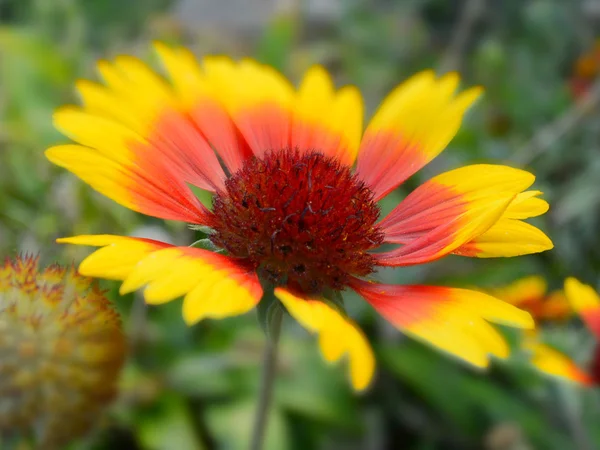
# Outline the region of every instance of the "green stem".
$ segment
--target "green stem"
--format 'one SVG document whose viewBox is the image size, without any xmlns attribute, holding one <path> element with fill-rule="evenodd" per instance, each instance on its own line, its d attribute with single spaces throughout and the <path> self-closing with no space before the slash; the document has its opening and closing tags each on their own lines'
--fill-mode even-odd
<svg viewBox="0 0 600 450">
<path fill-rule="evenodd" d="M 275 312 L 271 320 L 269 337 L 266 344 L 263 360 L 263 364 L 260 389 L 253 430 L 250 446 L 250 450 L 261 450 L 263 443 L 267 424 L 276 372 L 277 360 L 277 350 L 283 315 L 282 311 L 279 308 L 279 312 Z"/>
<path fill-rule="evenodd" d="M 585 427 L 582 422 L 580 411 L 577 402 L 580 398 L 574 400 L 573 396 L 578 394 L 573 387 L 564 382 L 556 381 L 554 385 L 561 411 L 574 443 L 576 448 L 580 450 L 592 450 L 594 447 Z"/>
</svg>

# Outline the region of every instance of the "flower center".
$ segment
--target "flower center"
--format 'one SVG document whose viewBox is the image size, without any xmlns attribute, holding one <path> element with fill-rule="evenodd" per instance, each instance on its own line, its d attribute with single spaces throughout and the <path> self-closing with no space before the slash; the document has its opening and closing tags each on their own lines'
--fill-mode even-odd
<svg viewBox="0 0 600 450">
<path fill-rule="evenodd" d="M 349 168 L 318 152 L 306 153 L 287 149 L 268 153 L 261 159 L 253 158 L 227 180 L 225 191 L 216 193 L 213 202 L 214 222 L 212 226 L 216 232 L 210 238 L 214 244 L 227 250 L 230 255 L 249 259 L 257 268 L 259 275 L 276 285 L 287 285 L 311 294 L 320 293 L 327 289 L 341 290 L 347 283 L 350 275 L 364 276 L 373 272 L 374 259 L 367 251 L 379 246 L 383 240 L 383 234 L 375 224 L 379 216 L 380 211 L 369 188 L 354 175 Z"/>
</svg>

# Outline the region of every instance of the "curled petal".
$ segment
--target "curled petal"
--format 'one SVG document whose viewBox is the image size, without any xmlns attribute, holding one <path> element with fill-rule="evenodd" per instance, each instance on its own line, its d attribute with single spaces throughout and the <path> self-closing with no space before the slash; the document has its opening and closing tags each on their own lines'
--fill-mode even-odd
<svg viewBox="0 0 600 450">
<path fill-rule="evenodd" d="M 554 245 L 550 239 L 539 229 L 520 220 L 538 216 L 548 211 L 549 207 L 547 202 L 537 197 L 543 193 L 539 191 L 527 191 L 518 194 L 505 211 L 499 221 L 486 232 L 458 248 L 454 253 L 464 256 L 487 258 L 492 257 L 509 257 L 537 253 L 552 249 Z"/>
<path fill-rule="evenodd" d="M 511 257 L 537 253 L 552 249 L 554 245 L 547 235 L 537 228 L 525 222 L 518 220 L 502 218 L 484 233 L 478 236 L 456 249 L 454 253 L 459 255 L 483 258 L 502 257 Z"/>
<path fill-rule="evenodd" d="M 464 212 L 444 223 L 441 223 L 430 230 L 409 235 L 404 235 L 406 244 L 396 249 L 374 255 L 378 265 L 387 266 L 403 266 L 426 263 L 440 258 L 450 253 L 484 233 L 494 225 L 499 219 L 514 197 L 514 194 L 498 194 L 488 198 L 486 202 L 471 207 Z"/>
<path fill-rule="evenodd" d="M 379 223 L 386 235 L 386 241 L 396 243 L 406 243 L 428 232 L 441 225 L 445 224 L 471 209 L 485 204 L 499 195 L 506 194 L 511 194 L 513 198 L 511 205 L 519 198 L 519 193 L 531 185 L 535 178 L 532 174 L 522 170 L 500 165 L 486 165 L 480 164 L 467 166 L 443 173 L 422 184 L 412 192 Z"/>
<path fill-rule="evenodd" d="M 503 218 L 510 219 L 525 219 L 539 216 L 546 213 L 549 209 L 549 203 L 538 197 L 543 194 L 541 191 L 527 191 L 518 194 L 506 211 Z"/>
<path fill-rule="evenodd" d="M 499 165 L 472 165 L 449 171 L 435 177 L 417 188 L 387 216 L 380 223 L 388 242 L 403 244 L 408 247 L 417 240 L 432 242 L 435 236 L 441 236 L 440 229 L 446 230 L 447 237 L 454 245 L 450 251 L 465 256 L 491 257 L 500 256 L 513 256 L 538 252 L 552 248 L 553 244 L 544 233 L 534 227 L 519 220 L 541 214 L 547 210 L 547 203 L 537 197 L 539 191 L 521 192 L 533 183 L 535 177 L 526 171 Z M 487 223 L 487 228 L 469 222 L 481 222 L 480 213 L 494 205 L 494 200 L 509 195 L 511 199 L 507 206 L 495 220 Z M 409 250 L 400 248 L 396 253 L 403 254 Z M 449 253 L 447 246 L 444 254 Z M 464 233 L 470 229 L 471 233 Z"/>
</svg>

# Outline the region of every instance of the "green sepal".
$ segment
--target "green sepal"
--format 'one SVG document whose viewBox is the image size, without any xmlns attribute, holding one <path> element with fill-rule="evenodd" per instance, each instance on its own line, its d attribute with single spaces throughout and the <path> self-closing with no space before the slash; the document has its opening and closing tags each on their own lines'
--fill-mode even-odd
<svg viewBox="0 0 600 450">
<path fill-rule="evenodd" d="M 257 317 L 260 325 L 267 338 L 272 341 L 276 341 L 279 336 L 279 331 L 282 318 L 284 311 L 280 301 L 276 298 L 272 290 L 265 290 L 265 294 L 257 306 Z"/>
<path fill-rule="evenodd" d="M 217 247 L 210 239 L 206 238 L 204 238 L 196 241 L 189 246 L 191 247 L 198 248 L 218 253 L 223 253 L 224 249 Z"/>
<path fill-rule="evenodd" d="M 212 228 L 204 225 L 200 225 L 190 224 L 189 229 L 202 232 L 203 233 L 207 235 L 211 235 L 216 233 L 216 231 Z"/>
<path fill-rule="evenodd" d="M 343 315 L 347 316 L 345 309 L 344 300 L 341 291 L 328 290 L 324 294 L 323 298 L 325 302 L 329 304 L 339 312 L 343 313 Z"/>
</svg>

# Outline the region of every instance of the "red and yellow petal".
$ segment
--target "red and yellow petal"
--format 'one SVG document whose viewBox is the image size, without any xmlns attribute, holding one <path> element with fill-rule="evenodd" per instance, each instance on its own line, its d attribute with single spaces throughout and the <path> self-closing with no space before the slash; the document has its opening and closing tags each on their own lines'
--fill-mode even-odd
<svg viewBox="0 0 600 450">
<path fill-rule="evenodd" d="M 421 185 L 412 192 L 380 222 L 387 242 L 398 243 L 406 243 L 462 215 L 471 208 L 480 206 L 500 194 L 510 194 L 514 199 L 518 198 L 519 194 L 533 183 L 536 178 L 531 174 L 522 170 L 500 165 L 486 165 L 480 164 L 463 167 L 440 174 Z"/>
<path fill-rule="evenodd" d="M 357 173 L 373 191 L 376 199 L 380 199 L 433 159 L 447 146 L 458 130 L 466 111 L 481 94 L 481 88 L 472 88 L 455 96 L 459 78 L 457 74 L 452 73 L 436 79 L 432 71 L 425 71 L 412 77 L 392 91 L 382 104 L 368 126 L 359 149 Z"/>
<path fill-rule="evenodd" d="M 130 127 L 149 144 L 135 149 L 136 163 L 146 170 L 153 168 L 158 164 L 176 168 L 177 174 L 185 178 L 185 181 L 203 189 L 214 190 L 223 187 L 224 173 L 213 150 L 199 130 L 189 118 L 172 88 L 141 61 L 136 58 L 128 56 L 118 56 L 114 62 L 99 61 L 98 68 L 107 85 L 105 89 L 110 95 L 113 103 L 105 101 L 100 105 L 95 101 L 97 97 L 91 97 L 82 89 L 84 85 L 80 82 L 78 86 L 84 102 L 85 112 L 104 117 Z M 121 110 L 119 117 L 114 115 L 114 110 Z M 123 121 L 122 115 L 130 117 L 129 121 Z M 137 127 L 131 125 L 131 121 L 137 121 Z M 57 127 L 61 128 L 61 123 L 57 120 Z M 107 112 L 107 103 L 111 109 Z M 63 131 L 67 136 L 69 130 Z"/>
<path fill-rule="evenodd" d="M 148 173 L 144 173 L 133 163 L 120 163 L 92 148 L 76 145 L 62 145 L 47 149 L 45 155 L 51 162 L 72 172 L 99 192 L 128 208 L 141 213 L 169 220 L 177 220 L 197 224 L 204 224 L 208 222 L 209 212 L 192 193 L 188 187 L 176 176 L 167 170 L 161 172 L 161 175 L 152 176 Z"/>
<path fill-rule="evenodd" d="M 549 210 L 549 203 L 538 197 L 543 194 L 541 191 L 527 191 L 525 192 L 519 193 L 504 213 L 503 218 L 508 219 L 525 219 L 539 216 L 545 213 Z"/>
<path fill-rule="evenodd" d="M 485 258 L 496 257 L 511 257 L 542 252 L 552 249 L 554 245 L 547 235 L 534 226 L 520 220 L 538 216 L 548 211 L 549 207 L 547 202 L 537 197 L 541 195 L 541 191 L 528 191 L 518 194 L 503 214 L 500 220 L 486 232 L 461 246 L 454 253 L 464 256 Z"/>
<path fill-rule="evenodd" d="M 481 292 L 443 287 L 417 286 L 401 286 L 380 284 L 354 279 L 351 284 L 352 288 L 361 295 L 374 307 L 376 311 L 404 333 L 464 360 L 478 367 L 486 367 L 489 363 L 489 354 L 505 359 L 509 353 L 508 346 L 502 337 L 488 322 L 498 323 L 520 328 L 534 328 L 534 322 L 528 313 Z"/>
<path fill-rule="evenodd" d="M 199 223 L 205 223 L 207 213 L 187 184 L 211 191 L 223 188 L 225 176 L 215 153 L 200 131 L 189 118 L 169 86 L 140 61 L 132 57 L 120 56 L 112 64 L 102 60 L 98 65 L 106 86 L 80 80 L 78 85 L 84 104 L 83 108 L 68 107 L 59 109 L 54 116 L 55 127 L 82 146 L 58 146 L 47 150 L 46 155 L 53 162 L 71 171 L 105 195 L 125 206 L 142 213 L 162 218 Z"/>
<path fill-rule="evenodd" d="M 566 297 L 574 311 L 579 314 L 591 332 L 600 340 L 600 296 L 591 286 L 581 283 L 577 279 L 570 277 L 565 280 L 564 288 Z"/>
<path fill-rule="evenodd" d="M 129 56 L 119 56 L 112 62 L 102 60 L 98 62 L 97 68 L 105 84 L 101 85 L 84 80 L 77 81 L 77 88 L 82 99 L 87 112 L 114 120 L 130 128 L 140 135 L 147 135 L 152 129 L 153 124 L 163 111 L 177 109 L 178 105 L 168 85 L 137 58 Z"/>
<path fill-rule="evenodd" d="M 241 168 L 245 160 L 251 156 L 252 152 L 233 122 L 220 98 L 219 90 L 227 87 L 222 86 L 224 81 L 215 76 L 208 76 L 193 54 L 188 49 L 180 47 L 172 48 L 160 43 L 156 43 L 155 48 L 172 82 L 177 96 L 191 120 L 198 128 L 215 149 L 231 173 L 235 172 Z M 233 64 L 225 59 L 224 64 Z"/>
<path fill-rule="evenodd" d="M 73 237 L 56 239 L 58 243 L 65 243 L 98 247 L 103 247 L 94 253 L 91 261 L 92 267 L 90 270 L 99 274 L 97 275 L 91 275 L 113 280 L 121 280 L 125 279 L 139 261 L 155 251 L 170 247 L 170 245 L 165 243 L 148 239 L 111 235 L 81 235 Z M 83 268 L 83 272 L 79 267 L 81 275 L 86 275 L 88 271 L 85 266 L 87 259 L 82 262 Z"/>
<path fill-rule="evenodd" d="M 272 68 L 250 60 L 244 60 L 238 63 L 224 57 L 206 57 L 200 66 L 185 49 L 170 49 L 157 43 L 157 49 L 174 82 L 176 88 L 199 127 L 207 138 L 219 151 L 228 167 L 233 171 L 240 167 L 248 152 L 261 156 L 265 151 L 276 151 L 289 147 L 322 152 L 337 159 L 342 163 L 351 165 L 355 159 L 362 131 L 362 100 L 358 90 L 352 87 L 345 87 L 336 92 L 329 76 L 324 69 L 317 67 L 309 69 L 297 93 L 281 75 Z M 228 155 L 239 155 L 241 146 L 243 157 L 237 159 Z"/>
<path fill-rule="evenodd" d="M 531 353 L 530 361 L 534 367 L 543 373 L 582 384 L 587 385 L 593 384 L 593 378 L 587 373 L 578 367 L 568 356 L 549 346 L 534 340 L 529 340 L 524 344 L 523 348 Z"/>
<path fill-rule="evenodd" d="M 291 134 L 291 147 L 306 151 L 320 150 L 327 156 L 335 158 L 343 164 L 350 166 L 355 162 L 362 132 L 363 109 L 362 98 L 359 91 L 355 87 L 347 86 L 336 92 L 331 78 L 325 69 L 319 66 L 315 66 L 307 71 L 299 88 L 294 104 L 293 120 Z"/>
<path fill-rule="evenodd" d="M 358 326 L 343 315 L 323 299 L 300 296 L 284 288 L 275 288 L 275 294 L 285 306 L 289 313 L 302 325 L 310 331 L 319 335 L 319 344 L 324 358 L 329 362 L 336 362 L 345 355 L 348 355 L 350 379 L 353 387 L 357 390 L 363 390 L 368 386 L 373 377 L 375 366 L 375 359 L 371 348 L 366 338 Z"/>
<path fill-rule="evenodd" d="M 294 94 L 294 90 L 290 83 L 279 73 L 273 68 L 248 59 L 236 63 L 225 57 L 205 57 L 202 62 L 202 67 L 212 86 L 218 100 L 223 106 L 254 154 L 259 157 L 268 151 L 276 151 L 290 147 L 290 133 Z"/>
<path fill-rule="evenodd" d="M 219 254 L 201 249 L 189 247 L 178 247 L 152 240 L 108 235 L 84 235 L 59 239 L 58 242 L 103 247 L 86 258 L 80 265 L 79 270 L 81 274 L 94 277 L 122 280 L 121 293 L 131 292 L 144 286 L 144 298 L 148 304 L 159 304 L 184 296 L 183 312 L 184 320 L 191 325 L 205 318 L 222 318 L 245 313 L 254 307 L 260 300 L 263 292 L 257 275 L 241 261 Z"/>
<path fill-rule="evenodd" d="M 512 200 L 512 195 L 500 194 L 490 198 L 485 204 L 473 207 L 445 224 L 440 225 L 428 232 L 423 234 L 406 244 L 394 250 L 386 252 L 374 254 L 377 264 L 383 266 L 405 266 L 425 263 L 433 261 L 451 253 L 464 244 L 472 240 L 486 231 L 499 220 L 503 212 Z"/>
<path fill-rule="evenodd" d="M 387 242 L 404 244 L 401 248 L 376 256 L 383 265 L 405 265 L 421 263 L 433 260 L 451 252 L 484 233 L 495 224 L 520 192 L 530 186 L 534 180 L 534 176 L 526 171 L 498 165 L 472 165 L 449 171 L 435 177 L 417 188 L 388 215 L 380 223 Z"/>
<path fill-rule="evenodd" d="M 552 249 L 554 245 L 548 236 L 536 227 L 520 220 L 506 219 L 501 219 L 487 231 L 461 246 L 453 252 L 457 255 L 482 258 L 505 257 L 512 257 L 543 252 Z"/>
<path fill-rule="evenodd" d="M 404 244 L 404 246 L 378 258 L 383 260 L 385 265 L 405 265 L 430 261 L 451 252 L 469 256 L 508 256 L 542 251 L 552 247 L 551 241 L 538 229 L 518 220 L 505 217 L 529 217 L 543 213 L 547 205 L 544 201 L 536 198 L 537 191 L 521 192 L 533 183 L 535 177 L 526 171 L 499 165 L 472 165 L 449 171 L 435 177 L 417 188 L 388 215 L 380 223 L 387 242 Z M 419 253 L 419 258 L 414 258 L 415 251 Z"/>
</svg>

